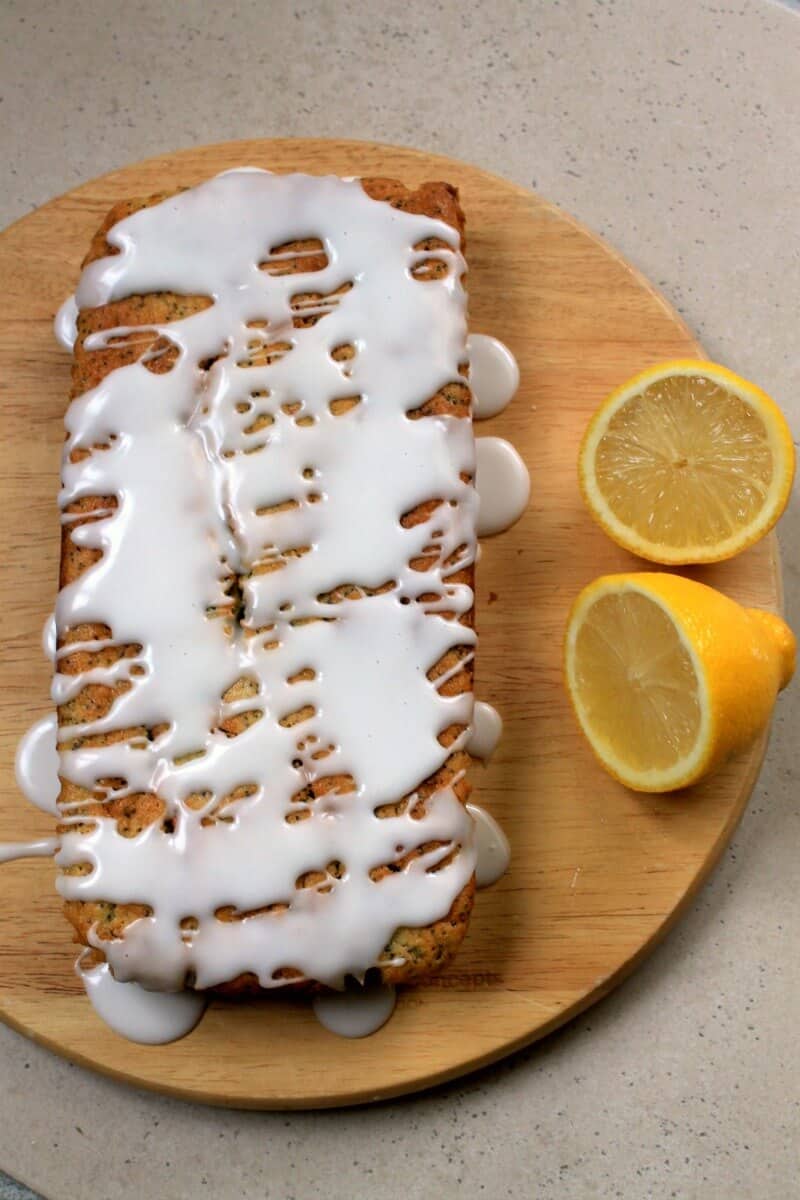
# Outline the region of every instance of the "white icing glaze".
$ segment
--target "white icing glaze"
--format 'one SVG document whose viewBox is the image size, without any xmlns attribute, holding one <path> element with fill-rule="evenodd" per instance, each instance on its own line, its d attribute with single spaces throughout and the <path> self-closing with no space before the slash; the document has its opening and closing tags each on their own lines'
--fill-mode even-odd
<svg viewBox="0 0 800 1200">
<path fill-rule="evenodd" d="M 48 857 L 54 855 L 60 845 L 58 839 L 42 839 L 42 840 L 19 843 L 0 843 L 0 863 L 4 863 L 30 857 Z"/>
<path fill-rule="evenodd" d="M 518 389 L 520 377 L 517 361 L 507 346 L 496 338 L 481 334 L 471 334 L 466 342 L 470 367 L 469 381 L 473 396 L 473 418 L 486 419 L 498 414 L 506 408 Z"/>
<path fill-rule="evenodd" d="M 502 734 L 503 724 L 501 716 L 493 706 L 481 701 L 476 701 L 474 705 L 473 721 L 466 745 L 467 752 L 475 758 L 488 762 L 491 758 Z"/>
<path fill-rule="evenodd" d="M 363 985 L 349 984 L 345 991 L 320 994 L 314 997 L 312 1003 L 313 1010 L 319 1022 L 332 1033 L 349 1038 L 361 1038 L 371 1034 L 383 1026 L 393 1013 L 397 1001 L 394 987 L 377 982 L 368 982 Z"/>
<path fill-rule="evenodd" d="M 476 885 L 481 888 L 490 886 L 499 880 L 508 868 L 510 857 L 510 846 L 506 835 L 493 817 L 484 809 L 477 805 L 468 804 L 467 809 L 474 821 L 476 834 L 477 856 L 475 875 Z"/>
<path fill-rule="evenodd" d="M 526 465 L 514 447 L 504 439 L 493 437 L 476 438 L 476 453 L 477 465 L 475 482 L 480 500 L 477 522 L 477 532 L 480 537 L 490 536 L 506 530 L 520 518 L 526 509 L 530 495 L 530 479 Z"/>
<path fill-rule="evenodd" d="M 58 595 L 58 631 L 86 621 L 110 626 L 113 644 L 141 645 L 138 655 L 73 676 L 56 673 L 52 698 L 62 704 L 89 682 L 130 685 L 105 717 L 64 730 L 65 737 L 168 723 L 158 738 L 62 752 L 62 776 L 94 791 L 102 778 L 124 780 L 112 794 L 157 793 L 171 824 L 125 838 L 110 818 L 91 818 L 91 832 L 66 832 L 58 866 L 90 862 L 92 873 L 58 879 L 65 899 L 148 903 L 153 915 L 130 924 L 123 940 L 100 943 L 117 979 L 177 991 L 189 975 L 201 989 L 252 970 L 264 987 L 281 986 L 275 970 L 287 966 L 334 987 L 374 966 L 397 926 L 426 926 L 444 915 L 474 870 L 473 823 L 450 787 L 439 790 L 414 817 L 413 790 L 449 757 L 436 735 L 447 726 L 472 722 L 472 695 L 442 696 L 446 674 L 431 682 L 426 673 L 449 648 L 474 648 L 475 634 L 456 619 L 472 606 L 472 591 L 446 578 L 474 558 L 477 497 L 467 481 L 476 464 L 470 422 L 450 417 L 406 417 L 457 374 L 465 342 L 463 262 L 451 227 L 371 200 L 357 182 L 236 170 L 130 216 L 109 231 L 108 241 L 121 252 L 87 266 L 76 293 L 81 306 L 162 290 L 214 297 L 207 309 L 157 329 L 180 353 L 169 373 L 152 374 L 144 360 L 114 372 L 69 407 L 61 507 L 84 495 L 115 495 L 120 503 L 71 535 L 78 545 L 102 549 L 104 557 Z M 258 265 L 282 260 L 271 249 L 310 235 L 322 239 L 329 265 L 312 275 L 270 275 Z M 409 272 L 425 256 L 412 247 L 431 235 L 447 242 L 448 277 L 420 283 Z M 231 629 L 207 610 L 227 602 L 223 584 L 233 571 L 241 575 L 244 615 Z M 291 300 L 300 293 L 329 293 L 352 280 L 354 286 L 337 299 L 301 302 L 303 312 L 324 315 L 312 328 L 293 328 Z M 313 802 L 291 799 L 303 786 L 333 774 L 353 776 L 355 791 L 332 790 Z M 249 344 L 262 339 L 292 346 L 268 366 L 245 367 Z M 438 845 L 377 883 L 369 871 L 431 841 Z M 345 582 L 373 590 L 392 580 L 387 592 L 331 602 L 319 598 Z M 219 722 L 245 710 L 264 714 L 236 737 L 225 736 Z M 406 529 L 400 516 L 432 497 L 443 501 L 428 520 Z M 226 703 L 222 695 L 243 676 L 251 682 L 251 697 Z M 374 809 L 412 794 L 401 816 L 378 819 Z M 109 330 L 86 341 L 93 350 L 139 330 Z M 331 401 L 358 394 L 362 401 L 343 417 L 332 414 Z M 220 802 L 242 784 L 254 789 L 217 818 Z M 436 561 L 420 572 L 407 564 L 434 545 Z M 296 890 L 299 876 L 320 870 L 325 882 Z M 357 348 L 349 362 L 335 362 L 331 351 L 346 343 Z M 110 447 L 71 463 L 71 451 L 100 444 Z M 283 569 L 256 574 L 252 565 L 278 559 Z M 303 708 L 308 718 L 290 727 L 279 720 Z M 273 421 L 258 433 L 247 429 L 260 413 Z M 223 923 L 214 914 L 227 905 L 241 917 Z M 209 798 L 201 811 L 186 802 L 201 791 Z M 336 861 L 347 867 L 342 878 L 325 872 Z M 85 821 L 78 804 L 67 821 Z"/>
<path fill-rule="evenodd" d="M 42 632 L 41 644 L 46 659 L 51 663 L 55 663 L 57 644 L 57 634 L 56 629 L 55 614 L 51 613 L 45 621 Z"/>
<path fill-rule="evenodd" d="M 59 761 L 56 747 L 58 731 L 56 713 L 50 713 L 33 724 L 19 742 L 15 758 L 15 775 L 18 786 L 29 801 L 43 811 L 54 815 L 58 814 L 57 801 L 60 790 L 60 782 L 58 777 Z"/>
<path fill-rule="evenodd" d="M 54 332 L 57 340 L 66 350 L 72 350 L 77 338 L 77 328 L 76 323 L 79 310 L 74 293 L 63 302 L 54 319 Z"/>
<path fill-rule="evenodd" d="M 205 997 L 189 990 L 176 993 L 152 992 L 133 982 L 124 983 L 116 981 L 106 962 L 85 970 L 80 957 L 76 964 L 76 971 L 82 982 L 89 1000 L 100 1018 L 116 1032 L 129 1040 L 144 1044 L 163 1044 L 181 1038 L 195 1028 L 203 1014 L 206 1004 Z"/>
</svg>

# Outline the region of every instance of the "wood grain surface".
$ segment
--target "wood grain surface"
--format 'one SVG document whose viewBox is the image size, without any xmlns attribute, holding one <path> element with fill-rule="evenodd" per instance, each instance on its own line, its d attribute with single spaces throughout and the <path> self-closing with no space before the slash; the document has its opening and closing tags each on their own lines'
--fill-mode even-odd
<svg viewBox="0 0 800 1200">
<path fill-rule="evenodd" d="M 15 788 L 13 762 L 16 743 L 29 724 L 48 710 L 49 669 L 40 649 L 41 627 L 55 599 L 58 552 L 57 487 L 69 362 L 52 337 L 53 313 L 74 284 L 91 234 L 114 201 L 195 182 L 241 163 L 284 171 L 397 176 L 408 184 L 442 178 L 458 185 L 467 215 L 471 329 L 501 336 L 519 359 L 522 383 L 512 407 L 476 430 L 508 437 L 531 467 L 531 506 L 514 530 L 484 543 L 478 574 L 479 653 L 476 694 L 501 710 L 506 732 L 491 766 L 475 772 L 476 799 L 496 815 L 512 840 L 512 868 L 495 888 L 479 894 L 468 938 L 454 965 L 429 986 L 404 993 L 388 1026 L 362 1042 L 336 1038 L 317 1024 L 305 1002 L 272 997 L 260 1003 L 213 1003 L 196 1032 L 168 1047 L 133 1046 L 107 1029 L 94 1015 L 72 970 L 75 951 L 54 890 L 52 861 L 30 860 L 0 867 L 0 1017 L 60 1054 L 128 1081 L 196 1100 L 237 1106 L 304 1107 L 364 1102 L 420 1088 L 476 1068 L 544 1035 L 600 998 L 629 973 L 677 918 L 711 869 L 737 823 L 757 776 L 766 738 L 701 787 L 672 797 L 643 797 L 624 790 L 597 767 L 571 716 L 561 681 L 562 636 L 569 604 L 582 586 L 601 572 L 644 567 L 594 527 L 580 500 L 575 467 L 578 442 L 590 414 L 608 391 L 629 375 L 663 358 L 702 353 L 679 318 L 641 277 L 596 237 L 535 195 L 471 166 L 405 149 L 356 142 L 288 140 L 242 142 L 196 148 L 124 168 L 55 199 L 0 235 L 0 494 L 4 519 L 0 528 L 0 840 L 48 836 L 52 821 L 29 806 Z M 736 560 L 692 573 L 748 604 L 778 609 L 781 598 L 776 543 L 771 537 Z"/>
</svg>

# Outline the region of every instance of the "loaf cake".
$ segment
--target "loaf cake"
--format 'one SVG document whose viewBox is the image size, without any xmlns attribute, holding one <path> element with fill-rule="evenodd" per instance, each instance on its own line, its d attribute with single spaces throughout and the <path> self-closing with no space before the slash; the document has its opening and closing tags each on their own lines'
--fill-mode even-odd
<svg viewBox="0 0 800 1200">
<path fill-rule="evenodd" d="M 249 170 L 226 173 L 194 189 L 115 204 L 91 241 L 82 276 L 64 459 L 56 698 L 61 762 L 59 885 L 68 918 L 92 962 L 107 960 L 115 977 L 166 991 L 189 987 L 234 993 L 281 987 L 339 986 L 375 967 L 387 983 L 418 982 L 448 963 L 465 935 L 475 887 L 466 739 L 472 715 L 475 522 L 474 456 L 465 347 L 463 216 L 454 187 L 433 181 L 411 190 L 395 180 L 281 176 Z"/>
</svg>

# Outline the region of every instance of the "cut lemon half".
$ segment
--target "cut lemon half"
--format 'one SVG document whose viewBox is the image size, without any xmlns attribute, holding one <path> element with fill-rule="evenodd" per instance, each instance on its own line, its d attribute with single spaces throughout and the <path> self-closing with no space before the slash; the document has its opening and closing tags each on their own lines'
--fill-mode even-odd
<svg viewBox="0 0 800 1200">
<path fill-rule="evenodd" d="M 594 415 L 584 436 L 579 457 L 579 482 L 590 512 L 616 543 L 646 559 L 665 564 L 704 563 L 730 558 L 765 535 L 780 517 L 789 499 L 796 462 L 791 432 L 779 408 L 763 391 L 720 365 L 696 360 L 675 360 L 644 371 L 611 394 Z"/>
<path fill-rule="evenodd" d="M 603 576 L 583 590 L 573 608 L 567 628 L 565 670 L 567 687 L 579 723 L 602 765 L 624 784 L 638 791 L 661 792 L 692 785 L 723 762 L 730 754 L 748 745 L 768 724 L 778 690 L 786 685 L 794 672 L 796 639 L 783 621 L 772 613 L 744 608 L 714 589 L 666 572 Z"/>
</svg>

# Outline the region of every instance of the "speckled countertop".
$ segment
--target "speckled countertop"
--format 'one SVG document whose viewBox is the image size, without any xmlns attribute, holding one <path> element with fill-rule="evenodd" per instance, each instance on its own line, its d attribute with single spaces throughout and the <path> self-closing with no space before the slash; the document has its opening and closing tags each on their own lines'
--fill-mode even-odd
<svg viewBox="0 0 800 1200">
<path fill-rule="evenodd" d="M 800 15 L 769 0 L 517 0 L 389 0 L 273 1 L 118 0 L 5 0 L 0 6 L 3 224 L 78 182 L 141 157 L 195 143 L 271 135 L 353 136 L 404 143 L 464 158 L 541 192 L 605 235 L 664 290 L 713 356 L 757 380 L 780 401 L 800 431 L 798 196 L 800 192 Z M 735 841 L 689 916 L 626 985 L 567 1029 L 499 1066 L 423 1096 L 363 1110 L 288 1115 L 213 1111 L 126 1089 L 64 1062 L 0 1025 L 0 1165 L 54 1200 L 209 1197 L 348 1200 L 355 1195 L 535 1197 L 540 1200 L 606 1197 L 788 1200 L 797 1195 L 800 1134 L 800 1047 L 794 1014 L 800 985 L 800 808 L 797 788 L 800 687 L 781 699 L 767 763 Z M 800 517 L 796 497 L 780 528 L 789 616 L 800 626 Z M 31 1195 L 0 1174 L 0 1199 Z"/>
</svg>

